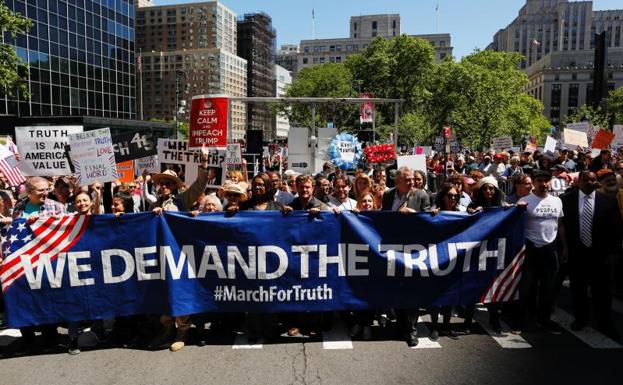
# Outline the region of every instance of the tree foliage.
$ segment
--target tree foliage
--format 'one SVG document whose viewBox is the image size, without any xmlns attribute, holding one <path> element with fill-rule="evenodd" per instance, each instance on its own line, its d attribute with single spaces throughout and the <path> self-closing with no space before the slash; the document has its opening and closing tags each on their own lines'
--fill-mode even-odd
<svg viewBox="0 0 623 385">
<path fill-rule="evenodd" d="M 434 136 L 440 135 L 443 126 L 450 125 L 459 141 L 473 148 L 488 147 L 492 138 L 503 135 L 512 135 L 515 142 L 519 143 L 528 136 L 542 137 L 550 125 L 542 114 L 543 108 L 541 102 L 526 94 L 524 90 L 528 83 L 527 75 L 517 68 L 522 57 L 518 54 L 478 50 L 457 62 L 449 58 L 439 63 L 434 63 L 434 49 L 427 40 L 404 35 L 390 40 L 379 38 L 374 40 L 359 54 L 352 55 L 342 64 L 329 64 L 303 69 L 288 91 L 288 96 L 333 96 L 344 97 L 359 92 L 353 90 L 353 81 L 360 85 L 361 91 L 373 93 L 375 97 L 404 99 L 398 126 L 399 140 L 402 144 L 429 143 Z M 377 127 L 381 138 L 387 139 L 393 130 L 393 105 L 377 105 Z M 347 118 L 340 121 L 335 120 L 337 127 L 356 126 L 356 111 L 345 106 L 344 114 Z M 294 108 L 292 114 L 302 113 L 294 120 L 303 123 L 309 121 L 309 111 Z"/>
<path fill-rule="evenodd" d="M 20 91 L 22 95 L 28 96 L 28 89 L 27 85 L 23 80 L 25 74 L 27 73 L 26 68 L 26 64 L 16 53 L 12 45 L 6 43 L 0 43 L 0 89 L 5 90 L 9 95 L 13 95 L 16 88 Z M 18 33 L 25 33 L 30 29 L 32 22 L 20 14 L 12 12 L 3 2 L 0 2 L 0 32 L 5 35 L 7 32 L 11 39 L 14 39 Z"/>
<path fill-rule="evenodd" d="M 596 127 L 609 127 L 609 118 L 608 114 L 605 110 L 600 107 L 596 107 L 596 108 L 588 104 L 586 104 L 575 110 L 565 116 L 564 123 L 574 123 L 584 121 L 588 121 L 592 125 Z"/>
<path fill-rule="evenodd" d="M 613 115 L 614 124 L 623 124 L 623 87 L 621 87 L 616 90 L 611 91 L 609 95 L 607 104 L 609 110 Z"/>
</svg>

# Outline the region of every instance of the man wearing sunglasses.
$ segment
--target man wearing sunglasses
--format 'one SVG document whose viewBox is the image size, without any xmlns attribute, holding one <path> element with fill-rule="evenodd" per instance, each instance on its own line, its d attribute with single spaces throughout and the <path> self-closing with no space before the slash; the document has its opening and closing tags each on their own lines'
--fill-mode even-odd
<svg viewBox="0 0 623 385">
<path fill-rule="evenodd" d="M 162 173 L 153 176 L 154 184 L 158 186 L 157 193 L 157 200 L 150 206 L 150 210 L 156 214 L 160 214 L 164 211 L 189 211 L 195 201 L 197 201 L 206 188 L 208 182 L 207 157 L 202 151 L 197 180 L 188 189 L 183 192 L 178 194 L 179 189 L 183 186 L 183 182 L 178 178 L 176 173 L 172 170 L 167 170 Z M 153 349 L 161 349 L 169 347 L 171 351 L 177 351 L 183 348 L 187 339 L 190 326 L 190 316 L 184 316 L 172 317 L 168 315 L 161 315 L 160 320 L 163 327 L 162 331 L 148 346 Z"/>
</svg>

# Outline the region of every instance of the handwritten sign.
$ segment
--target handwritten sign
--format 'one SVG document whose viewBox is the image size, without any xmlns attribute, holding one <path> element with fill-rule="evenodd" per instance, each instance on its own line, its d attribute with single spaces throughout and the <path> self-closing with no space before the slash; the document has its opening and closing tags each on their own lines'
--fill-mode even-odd
<svg viewBox="0 0 623 385">
<path fill-rule="evenodd" d="M 134 160 L 134 172 L 136 176 L 141 175 L 145 172 L 150 173 L 155 173 L 160 172 L 160 168 L 157 155 L 141 158 Z"/>
<path fill-rule="evenodd" d="M 71 171 L 68 159 L 65 153 L 65 147 L 68 143 L 70 134 L 78 133 L 83 131 L 83 126 L 24 126 L 15 128 L 17 145 L 20 151 L 21 158 L 20 163 L 20 168 L 23 174 L 27 176 L 51 176 L 70 175 Z"/>
<path fill-rule="evenodd" d="M 612 143 L 612 147 L 616 149 L 619 148 L 623 147 L 623 125 L 615 125 L 613 129 L 614 135 L 615 133 L 615 138 Z"/>
<path fill-rule="evenodd" d="M 545 152 L 550 154 L 554 154 L 556 147 L 557 142 L 553 137 L 549 136 L 548 136 L 545 143 L 544 150 Z"/>
<path fill-rule="evenodd" d="M 72 134 L 69 135 L 70 157 L 75 170 L 74 173 L 80 186 L 88 185 L 94 182 L 109 182 L 118 179 L 113 146 L 109 127 L 95 130 Z"/>
<path fill-rule="evenodd" d="M 501 151 L 506 149 L 510 149 L 513 145 L 512 137 L 510 136 L 500 136 L 502 137 L 497 137 L 492 140 L 492 147 L 493 149 Z"/>
<path fill-rule="evenodd" d="M 118 178 L 121 183 L 129 183 L 134 181 L 134 164 L 133 160 L 128 160 L 126 161 L 120 162 L 116 164 L 117 168 L 117 172 Z"/>
<path fill-rule="evenodd" d="M 615 139 L 615 134 L 611 132 L 603 130 L 596 131 L 596 133 L 591 146 L 594 149 L 608 149 L 611 142 Z"/>
<path fill-rule="evenodd" d="M 564 143 L 568 145 L 584 147 L 588 147 L 588 138 L 586 132 L 578 131 L 573 129 L 565 128 L 563 133 L 563 137 Z"/>
<path fill-rule="evenodd" d="M 213 149 L 203 148 L 199 150 L 190 149 L 188 141 L 180 140 L 158 139 L 158 160 L 160 164 L 160 170 L 172 169 L 185 184 L 190 185 L 197 179 L 198 173 L 198 167 L 201 162 L 201 150 L 206 153 L 208 160 L 208 187 L 218 188 L 225 182 L 226 176 L 226 150 L 220 149 Z"/>
<path fill-rule="evenodd" d="M 240 143 L 229 143 L 227 146 L 226 164 L 231 165 L 235 165 L 242 164 L 241 146 Z"/>
</svg>

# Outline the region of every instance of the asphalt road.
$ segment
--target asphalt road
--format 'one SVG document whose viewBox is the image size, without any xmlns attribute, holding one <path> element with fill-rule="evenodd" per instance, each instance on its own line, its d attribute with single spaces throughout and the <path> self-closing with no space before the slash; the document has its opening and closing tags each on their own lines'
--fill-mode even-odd
<svg viewBox="0 0 623 385">
<path fill-rule="evenodd" d="M 495 338 L 487 332 L 486 311 L 477 311 L 479 324 L 474 334 L 461 336 L 458 341 L 442 337 L 436 343 L 427 338 L 427 315 L 420 324 L 420 345 L 411 349 L 402 341 L 393 339 L 394 326 L 373 327 L 373 341 L 350 340 L 345 323 L 336 320 L 332 329 L 324 334 L 321 340 L 282 338 L 273 343 L 249 345 L 244 334 L 214 337 L 205 347 L 189 346 L 178 352 L 111 348 L 90 350 L 84 347 L 81 355 L 70 356 L 61 349 L 54 353 L 0 359 L 0 384 L 196 384 L 331 384 L 510 384 L 623 384 L 623 341 L 614 341 L 591 329 L 580 333 L 564 330 L 558 334 L 552 334 L 532 324 L 519 337 L 511 334 Z M 572 319 L 569 314 L 570 309 L 563 295 L 554 317 L 563 330 Z M 617 301 L 615 307 L 617 331 L 623 336 L 623 304 Z M 18 332 L 13 330 L 0 332 L 0 347 L 8 344 Z M 85 346 L 92 342 L 92 332 L 81 335 L 81 344 Z"/>
</svg>

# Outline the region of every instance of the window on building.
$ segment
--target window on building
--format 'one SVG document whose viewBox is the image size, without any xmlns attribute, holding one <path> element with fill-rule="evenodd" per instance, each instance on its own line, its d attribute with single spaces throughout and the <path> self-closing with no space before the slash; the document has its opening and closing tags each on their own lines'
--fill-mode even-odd
<svg viewBox="0 0 623 385">
<path fill-rule="evenodd" d="M 568 106 L 570 108 L 577 108 L 578 106 L 579 90 L 579 84 L 575 83 L 573 83 L 569 85 Z"/>
<path fill-rule="evenodd" d="M 305 57 L 303 59 L 303 64 L 308 64 L 308 59 L 309 58 Z"/>
<path fill-rule="evenodd" d="M 357 31 L 357 22 L 355 22 L 354 25 L 354 31 Z"/>
<path fill-rule="evenodd" d="M 445 40 L 441 40 L 439 44 L 440 44 L 440 47 L 444 47 L 446 46 L 446 42 Z"/>
<path fill-rule="evenodd" d="M 561 101 L 561 84 L 552 84 L 551 95 L 551 101 L 550 106 L 553 107 L 560 107 Z"/>
</svg>

